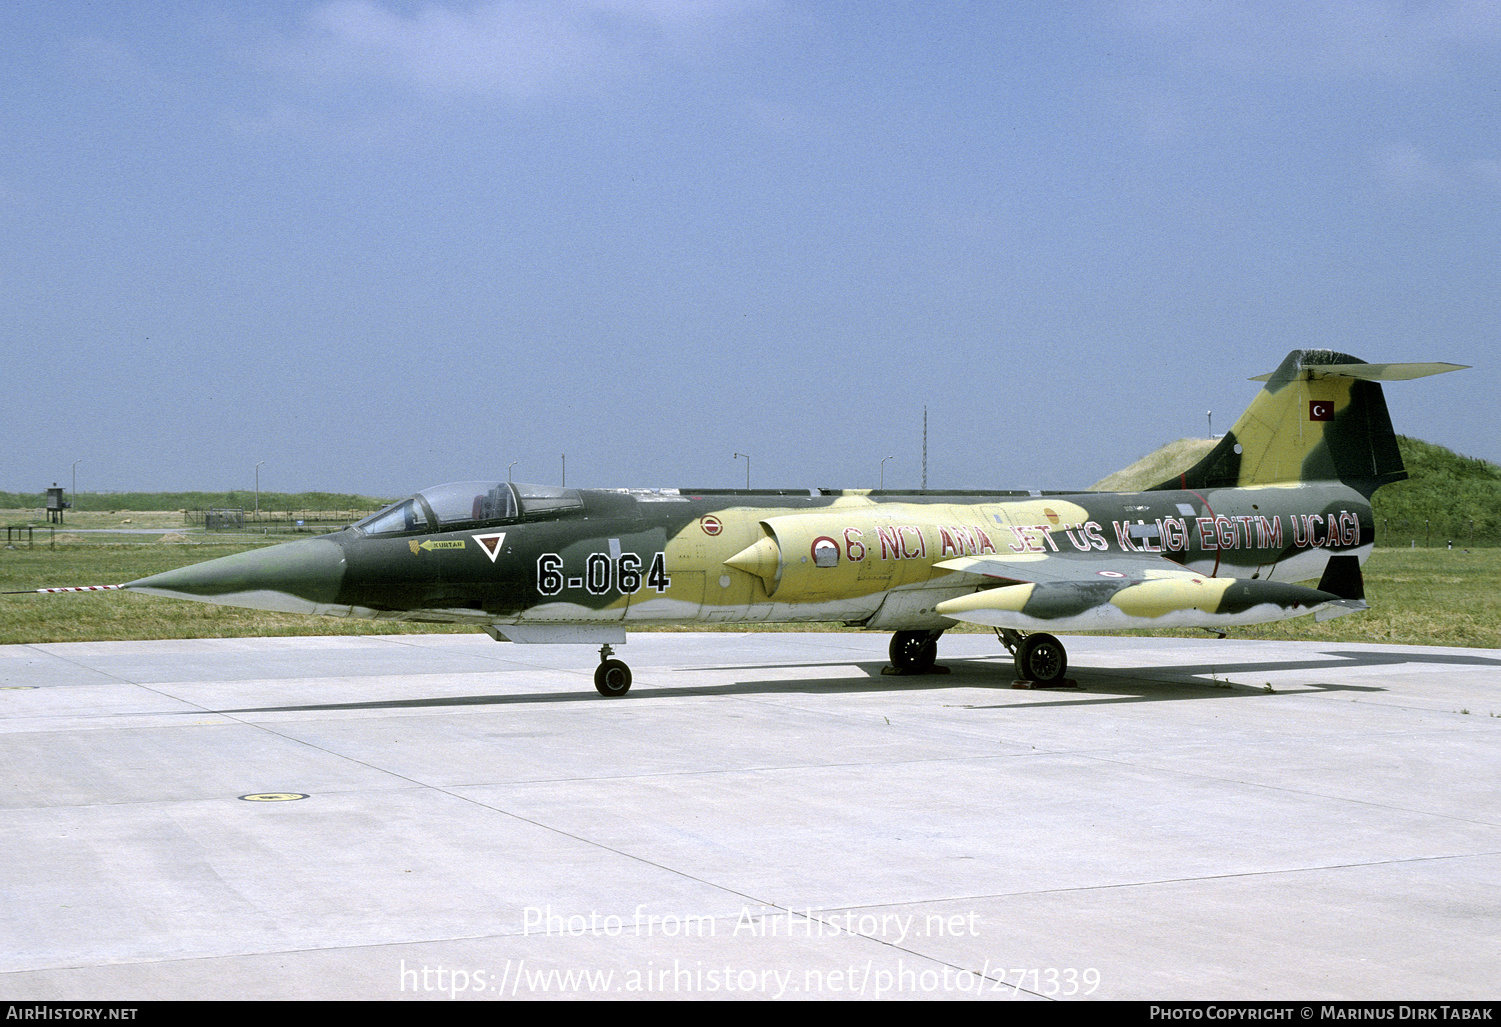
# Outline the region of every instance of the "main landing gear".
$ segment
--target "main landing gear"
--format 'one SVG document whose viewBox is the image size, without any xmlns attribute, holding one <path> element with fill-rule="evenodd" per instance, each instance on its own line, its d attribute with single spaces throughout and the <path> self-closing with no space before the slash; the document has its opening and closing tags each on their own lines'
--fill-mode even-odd
<svg viewBox="0 0 1501 1027">
<path fill-rule="evenodd" d="M 1048 633 L 1027 634 L 1010 628 L 996 630 L 1001 642 L 1014 657 L 1016 679 L 1040 687 L 1060 687 L 1066 683 L 1067 657 L 1064 646 L 1056 636 Z M 889 648 L 891 667 L 887 673 L 908 674 L 931 673 L 935 671 L 936 643 L 943 630 L 907 630 L 894 632 Z"/>
<path fill-rule="evenodd" d="M 1067 655 L 1064 647 L 1058 638 L 1046 632 L 1026 634 L 1007 627 L 996 631 L 1002 642 L 1014 657 L 1017 680 L 1045 687 L 1056 687 L 1064 685 L 1067 668 Z"/>
<path fill-rule="evenodd" d="M 892 668 L 899 674 L 917 674 L 933 672 L 936 658 L 936 643 L 944 629 L 931 630 L 909 630 L 894 632 L 889 647 L 889 656 Z"/>
<path fill-rule="evenodd" d="M 603 697 L 623 697 L 629 690 L 633 679 L 629 666 L 621 660 L 610 658 L 614 651 L 611 644 L 606 643 L 601 646 L 600 653 L 601 662 L 594 673 L 595 688 Z"/>
<path fill-rule="evenodd" d="M 1014 655 L 1016 679 L 1040 687 L 1059 687 L 1066 685 L 1067 655 L 1063 645 L 1058 638 L 1048 633 L 1025 634 L 1013 629 L 998 629 L 997 634 L 1003 645 Z M 889 646 L 889 655 L 892 666 L 897 674 L 933 673 L 943 669 L 935 667 L 937 641 L 943 629 L 898 631 L 894 633 Z M 613 645 L 606 643 L 600 647 L 600 663 L 594 674 L 595 688 L 604 697 L 620 697 L 626 695 L 631 687 L 632 673 L 627 664 L 613 657 Z"/>
</svg>

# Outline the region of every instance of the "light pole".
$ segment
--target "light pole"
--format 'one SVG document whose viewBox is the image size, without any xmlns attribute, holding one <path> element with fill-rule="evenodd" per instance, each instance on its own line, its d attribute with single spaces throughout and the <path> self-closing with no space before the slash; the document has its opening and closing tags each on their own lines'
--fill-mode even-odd
<svg viewBox="0 0 1501 1027">
<path fill-rule="evenodd" d="M 750 490 L 750 463 L 751 459 L 749 455 L 737 452 L 733 454 L 732 458 L 738 459 L 743 457 L 747 461 L 746 476 L 746 489 Z"/>
<path fill-rule="evenodd" d="M 508 466 L 508 483 L 512 482 L 512 476 L 511 478 L 512 470 L 511 469 L 521 461 L 517 460 L 511 462 Z"/>
<path fill-rule="evenodd" d="M 258 474 L 259 468 L 266 460 L 258 462 L 255 466 L 255 504 L 254 521 L 258 523 L 259 509 L 259 483 Z"/>
<path fill-rule="evenodd" d="M 882 459 L 880 465 L 880 488 L 884 490 L 884 463 L 894 457 L 890 455 Z"/>
<path fill-rule="evenodd" d="M 72 507 L 76 510 L 76 466 L 81 461 L 81 457 L 79 460 L 75 460 L 72 465 Z"/>
</svg>

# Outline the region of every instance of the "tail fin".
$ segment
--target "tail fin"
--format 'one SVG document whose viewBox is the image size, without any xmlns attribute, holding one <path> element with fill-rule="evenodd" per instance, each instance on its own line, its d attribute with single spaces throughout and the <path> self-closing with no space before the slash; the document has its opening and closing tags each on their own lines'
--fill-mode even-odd
<svg viewBox="0 0 1501 1027">
<path fill-rule="evenodd" d="M 1208 489 L 1316 481 L 1339 481 L 1369 496 L 1380 486 L 1407 478 L 1379 381 L 1403 380 L 1460 369 L 1462 365 L 1437 363 L 1373 364 L 1329 350 L 1304 350 L 1291 352 L 1275 372 L 1252 379 L 1267 384 L 1216 447 L 1193 467 L 1151 490 Z"/>
</svg>

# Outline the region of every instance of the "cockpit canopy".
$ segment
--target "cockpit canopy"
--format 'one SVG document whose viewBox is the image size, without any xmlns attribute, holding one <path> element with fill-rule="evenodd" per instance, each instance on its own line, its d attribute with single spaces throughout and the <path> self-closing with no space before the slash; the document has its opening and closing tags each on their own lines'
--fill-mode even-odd
<svg viewBox="0 0 1501 1027">
<path fill-rule="evenodd" d="M 542 485 L 502 482 L 469 481 L 449 483 L 432 487 L 391 505 L 356 524 L 356 528 L 368 535 L 407 533 L 434 533 L 555 515 L 584 507 L 578 490 Z"/>
</svg>

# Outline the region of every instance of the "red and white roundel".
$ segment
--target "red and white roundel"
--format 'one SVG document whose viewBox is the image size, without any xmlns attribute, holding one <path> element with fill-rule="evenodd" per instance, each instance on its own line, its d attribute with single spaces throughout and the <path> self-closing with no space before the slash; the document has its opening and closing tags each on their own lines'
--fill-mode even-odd
<svg viewBox="0 0 1501 1027">
<path fill-rule="evenodd" d="M 722 524 L 718 518 L 708 514 L 700 519 L 700 525 L 704 533 L 712 537 L 720 534 L 723 529 Z"/>
<path fill-rule="evenodd" d="M 824 535 L 815 539 L 811 546 L 810 552 L 816 567 L 832 567 L 838 565 L 839 551 L 837 541 Z"/>
<path fill-rule="evenodd" d="M 1096 572 L 1099 576 L 1114 578 L 1124 578 L 1128 576 L 1124 573 L 1108 570 L 1101 570 Z"/>
</svg>

